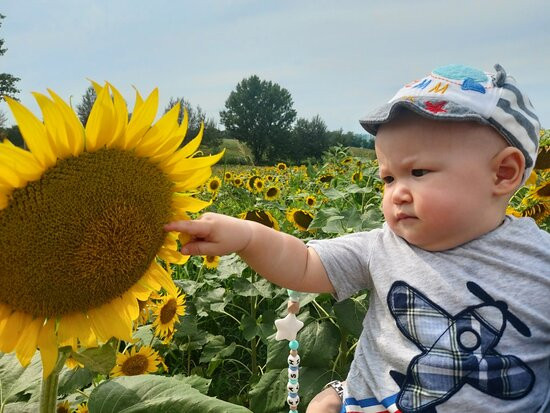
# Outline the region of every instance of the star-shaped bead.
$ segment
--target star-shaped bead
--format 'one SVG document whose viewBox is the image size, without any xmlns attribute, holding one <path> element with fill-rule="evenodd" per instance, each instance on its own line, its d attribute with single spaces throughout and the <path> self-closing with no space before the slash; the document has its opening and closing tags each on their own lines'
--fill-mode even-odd
<svg viewBox="0 0 550 413">
<path fill-rule="evenodd" d="M 295 340 L 298 332 L 304 325 L 303 321 L 298 320 L 295 314 L 290 313 L 284 318 L 275 320 L 275 324 L 277 331 L 275 339 L 278 341 L 285 340 L 285 339 L 290 341 Z"/>
</svg>

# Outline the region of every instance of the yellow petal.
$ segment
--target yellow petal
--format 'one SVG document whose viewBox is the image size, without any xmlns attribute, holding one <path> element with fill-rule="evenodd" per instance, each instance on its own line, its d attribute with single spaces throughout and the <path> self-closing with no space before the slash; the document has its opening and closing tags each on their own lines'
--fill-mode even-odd
<svg viewBox="0 0 550 413">
<path fill-rule="evenodd" d="M 115 117 L 115 121 L 116 127 L 114 133 L 113 140 L 109 143 L 109 147 L 113 147 L 120 148 L 124 149 L 124 142 L 126 130 L 128 123 L 128 113 L 126 103 L 124 99 L 118 90 L 111 84 L 107 83 L 109 87 L 113 94 L 113 101 Z"/>
<path fill-rule="evenodd" d="M 85 133 L 84 129 L 78 117 L 68 104 L 59 97 L 56 93 L 49 89 L 47 89 L 50 95 L 57 106 L 63 117 L 67 134 L 69 147 L 72 155 L 76 156 L 82 153 L 84 149 Z"/>
<path fill-rule="evenodd" d="M 7 141 L 0 145 L 0 165 L 2 165 L 12 169 L 20 177 L 27 181 L 31 181 L 39 179 L 44 171 L 44 170 L 30 152 L 26 151 L 16 146 Z M 1 173 L 0 177 L 4 175 Z"/>
<path fill-rule="evenodd" d="M 38 341 L 38 337 L 41 329 L 44 323 L 44 318 L 37 318 L 32 321 L 23 331 L 19 340 L 16 346 L 16 355 L 20 362 L 23 367 L 26 367 L 30 362 L 36 351 Z"/>
<path fill-rule="evenodd" d="M 225 150 L 215 155 L 205 156 L 206 157 L 187 158 L 178 163 L 173 165 L 169 165 L 163 164 L 162 168 L 165 173 L 176 176 L 187 173 L 193 170 L 211 166 L 219 161 L 224 154 Z"/>
<path fill-rule="evenodd" d="M 112 100 L 110 96 L 108 87 L 104 87 L 97 96 L 91 111 L 85 127 L 86 143 L 86 150 L 91 152 L 106 146 L 108 142 L 112 141 L 116 127 L 114 109 Z"/>
<path fill-rule="evenodd" d="M 32 92 L 42 112 L 47 135 L 51 145 L 58 158 L 67 158 L 71 153 L 70 147 L 68 142 L 68 138 L 63 117 L 59 109 L 54 102 L 44 95 L 36 92 Z"/>
<path fill-rule="evenodd" d="M 172 264 L 176 264 L 180 265 L 184 264 L 189 260 L 190 256 L 186 255 L 182 255 L 182 254 L 176 251 L 165 248 L 161 248 L 157 254 L 158 256 L 168 263 Z"/>
<path fill-rule="evenodd" d="M 41 356 L 43 368 L 43 377 L 46 378 L 51 374 L 56 364 L 59 352 L 58 349 L 55 332 L 55 319 L 49 319 L 41 328 L 38 338 L 38 346 Z"/>
<path fill-rule="evenodd" d="M 48 168 L 55 164 L 56 160 L 56 156 L 51 146 L 43 123 L 38 119 L 25 107 L 18 102 L 8 97 L 4 97 L 9 106 L 16 120 L 22 135 L 28 147 L 37 160 L 44 168 Z"/>
<path fill-rule="evenodd" d="M 172 197 L 172 204 L 174 208 L 185 211 L 192 212 L 197 212 L 211 205 L 212 201 L 205 201 L 195 198 L 188 196 L 183 196 L 175 193 Z"/>
<path fill-rule="evenodd" d="M 166 143 L 166 138 L 172 136 L 178 128 L 177 118 L 179 113 L 179 104 L 176 104 L 165 114 L 148 130 L 136 146 L 136 155 L 144 157 L 154 155 L 159 148 Z"/>
<path fill-rule="evenodd" d="M 98 338 L 104 342 L 108 341 L 112 336 L 126 341 L 132 341 L 131 332 L 132 324 L 131 320 L 127 319 L 126 315 L 121 312 L 119 308 L 108 303 L 98 308 L 92 309 L 88 311 L 88 316 L 91 322 L 93 330 Z"/>
<path fill-rule="evenodd" d="M 148 97 L 143 103 L 138 105 L 136 99 L 136 106 L 137 106 L 132 114 L 125 136 L 125 147 L 126 149 L 135 147 L 137 143 L 151 126 L 156 114 L 158 106 L 158 89 L 154 89 Z"/>
<path fill-rule="evenodd" d="M 14 311 L 7 319 L 3 321 L 2 328 L 0 332 L 0 352 L 8 353 L 13 351 L 19 339 L 22 332 L 32 321 L 32 317 L 28 314 L 18 311 Z"/>
<path fill-rule="evenodd" d="M 190 190 L 198 187 L 204 184 L 210 177 L 212 173 L 212 169 L 209 167 L 207 167 L 192 171 L 189 175 L 183 174 L 177 175 L 177 177 L 169 174 L 167 174 L 170 179 L 175 182 L 173 188 L 174 192 L 181 192 Z"/>
<path fill-rule="evenodd" d="M 196 137 L 189 142 L 189 143 L 162 162 L 162 166 L 168 166 L 176 164 L 180 162 L 184 159 L 192 155 L 196 152 L 199 147 L 202 140 L 203 133 L 204 129 L 204 125 L 202 122 L 200 129 Z"/>
<path fill-rule="evenodd" d="M 139 305 L 137 299 L 134 294 L 129 291 L 122 295 L 121 300 L 130 319 L 134 322 L 139 316 Z"/>
<path fill-rule="evenodd" d="M 85 315 L 81 313 L 74 313 L 63 316 L 59 321 L 57 337 L 58 335 L 58 343 L 59 347 L 67 346 L 71 346 L 74 351 L 76 351 L 78 347 L 78 340 L 82 343 L 94 343 L 95 339 L 91 326 L 91 323 Z"/>
<path fill-rule="evenodd" d="M 135 298 L 141 301 L 146 301 L 149 297 L 151 293 L 151 289 L 144 286 L 138 282 L 129 290 Z"/>
<path fill-rule="evenodd" d="M 134 106 L 133 113 L 137 113 L 137 112 L 140 108 L 143 105 L 144 101 L 139 92 L 135 86 L 132 86 L 134 89 L 136 93 L 135 103 Z"/>
<path fill-rule="evenodd" d="M 148 271 L 149 275 L 157 281 L 168 293 L 172 293 L 178 290 L 174 283 L 169 273 L 157 263 L 153 262 Z"/>
</svg>

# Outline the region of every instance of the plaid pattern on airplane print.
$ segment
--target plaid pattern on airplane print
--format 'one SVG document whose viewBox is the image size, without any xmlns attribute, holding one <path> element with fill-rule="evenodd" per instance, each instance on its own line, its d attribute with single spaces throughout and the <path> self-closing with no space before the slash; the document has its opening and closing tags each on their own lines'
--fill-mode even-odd
<svg viewBox="0 0 550 413">
<path fill-rule="evenodd" d="M 534 374 L 526 364 L 515 356 L 499 354 L 494 348 L 500 339 L 506 326 L 507 309 L 497 302 L 486 303 L 469 307 L 453 317 L 417 290 L 402 282 L 395 282 L 388 295 L 388 305 L 400 331 L 423 352 L 411 360 L 406 373 L 399 384 L 401 390 L 397 402 L 398 407 L 404 412 L 413 411 L 442 403 L 448 399 L 466 383 L 471 385 L 483 392 L 502 399 L 513 399 L 522 397 L 530 391 L 534 382 Z"/>
</svg>

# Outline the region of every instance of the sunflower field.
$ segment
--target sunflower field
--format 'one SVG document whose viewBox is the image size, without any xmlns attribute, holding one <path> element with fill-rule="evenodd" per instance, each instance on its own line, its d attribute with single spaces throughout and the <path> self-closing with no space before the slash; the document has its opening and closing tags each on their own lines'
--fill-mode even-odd
<svg viewBox="0 0 550 413">
<path fill-rule="evenodd" d="M 264 280 L 236 255 L 183 257 L 178 250 L 185 237 L 162 231 L 162 224 L 171 220 L 195 218 L 208 210 L 256 222 L 295 235 L 305 241 L 378 228 L 384 223 L 380 207 L 383 189 L 375 158 L 352 156 L 349 148 L 333 147 L 315 164 L 293 166 L 282 163 L 267 167 L 223 165 L 223 153 L 203 157 L 199 151 L 200 135 L 181 146 L 187 124 L 177 122 L 175 109 L 153 123 L 158 103 L 156 92 L 144 99 L 138 93 L 131 121 L 123 99 L 112 85 L 94 85 L 99 97 L 84 129 L 69 106 L 52 91 L 49 96 L 35 94 L 45 120 L 40 121 L 18 102 L 8 101 L 30 150 L 19 149 L 6 142 L 0 144 L 0 224 L 5 230 L 0 237 L 0 352 L 0 413 L 15 412 L 224 412 L 287 413 L 288 340 L 275 341 L 275 321 L 286 315 L 289 292 Z M 329 294 L 300 294 L 298 318 L 304 325 L 298 334 L 300 360 L 299 389 L 301 412 L 328 381 L 346 378 L 370 299 L 367 290 L 339 303 Z M 541 131 L 541 150 L 532 176 L 510 201 L 508 214 L 532 217 L 543 229 L 550 231 L 550 131 Z"/>
</svg>

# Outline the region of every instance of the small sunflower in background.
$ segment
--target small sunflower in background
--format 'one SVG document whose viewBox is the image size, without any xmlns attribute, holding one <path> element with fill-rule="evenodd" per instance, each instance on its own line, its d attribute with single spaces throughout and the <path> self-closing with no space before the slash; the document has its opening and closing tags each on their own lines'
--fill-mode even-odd
<svg viewBox="0 0 550 413">
<path fill-rule="evenodd" d="M 89 413 L 89 410 L 86 402 L 85 402 L 78 404 L 77 408 L 74 413 Z"/>
<path fill-rule="evenodd" d="M 287 211 L 286 216 L 287 220 L 293 224 L 295 228 L 301 231 L 307 231 L 309 226 L 314 218 L 313 214 L 308 211 L 301 209 L 293 208 Z"/>
<path fill-rule="evenodd" d="M 330 174 L 323 174 L 318 178 L 319 182 L 326 184 L 330 183 L 334 178 L 334 175 Z"/>
<path fill-rule="evenodd" d="M 235 176 L 232 181 L 233 186 L 238 188 L 242 186 L 243 185 L 243 181 L 242 177 L 238 176 Z"/>
<path fill-rule="evenodd" d="M 166 370 L 167 369 L 161 356 L 152 347 L 144 345 L 138 351 L 135 346 L 128 351 L 122 353 L 118 353 L 116 357 L 116 363 L 110 374 L 112 377 L 127 376 L 133 376 L 154 373 L 158 371 L 161 366 Z"/>
<path fill-rule="evenodd" d="M 74 359 L 70 354 L 65 361 L 65 366 L 70 369 L 73 370 L 77 370 L 75 369 L 80 368 L 84 367 L 84 365 L 75 359 Z"/>
<path fill-rule="evenodd" d="M 254 181 L 254 188 L 255 192 L 259 193 L 263 191 L 264 187 L 264 181 L 260 178 L 259 178 Z"/>
<path fill-rule="evenodd" d="M 287 169 L 287 165 L 285 163 L 279 162 L 281 163 L 277 163 L 276 168 L 279 171 L 285 171 Z"/>
<path fill-rule="evenodd" d="M 233 173 L 230 171 L 226 171 L 224 174 L 224 180 L 227 181 L 231 181 L 233 178 Z"/>
<path fill-rule="evenodd" d="M 185 295 L 178 290 L 175 294 L 169 294 L 162 297 L 160 302 L 157 305 L 153 312 L 155 319 L 152 326 L 155 330 L 155 335 L 160 338 L 166 340 L 171 338 L 175 329 L 175 324 L 179 321 L 179 317 L 185 315 Z"/>
<path fill-rule="evenodd" d="M 196 156 L 203 130 L 185 146 L 179 148 L 187 129 L 188 115 L 178 124 L 179 104 L 154 123 L 158 106 L 158 89 L 154 91 L 144 100 L 136 90 L 136 102 L 130 118 L 125 101 L 117 89 L 107 83 L 103 86 L 93 82 L 97 97 L 84 128 L 72 108 L 50 89 L 49 96 L 34 93 L 43 116 L 42 122 L 18 101 L 5 97 L 29 150 L 16 147 L 8 141 L 0 143 L 0 321 L 0 352 L 15 352 L 22 366 L 27 366 L 38 348 L 42 358 L 43 376 L 48 377 L 56 365 L 60 347 L 69 346 L 73 349 L 95 347 L 114 337 L 128 342 L 132 340 L 132 327 L 139 314 L 138 300 L 146 300 L 152 291 L 176 292 L 176 288 L 169 272 L 157 263 L 157 256 L 169 264 L 188 260 L 177 251 L 175 232 L 167 233 L 162 228 L 166 222 L 188 218 L 187 212 L 198 212 L 210 203 L 189 196 L 190 191 L 199 188 L 211 176 L 211 167 L 224 154 L 202 157 Z"/>
<path fill-rule="evenodd" d="M 66 399 L 65 401 L 58 403 L 57 404 L 56 409 L 56 413 L 70 413 L 71 411 L 69 403 Z"/>
<path fill-rule="evenodd" d="M 316 202 L 316 200 L 315 196 L 311 195 L 307 196 L 305 201 L 308 206 L 311 207 L 315 206 Z"/>
<path fill-rule="evenodd" d="M 207 181 L 206 186 L 207 191 L 211 193 L 217 193 L 220 189 L 222 184 L 220 178 L 216 176 L 214 176 Z"/>
<path fill-rule="evenodd" d="M 251 192 L 255 192 L 256 190 L 255 186 L 255 182 L 257 179 L 261 179 L 262 178 L 258 175 L 251 175 L 253 176 L 248 177 L 246 181 L 246 188 Z"/>
<path fill-rule="evenodd" d="M 201 257 L 203 257 L 203 265 L 208 269 L 213 269 L 217 268 L 219 264 L 220 258 L 219 256 L 212 256 L 206 255 Z"/>
<path fill-rule="evenodd" d="M 238 216 L 240 217 L 238 218 L 252 221 L 257 222 L 264 225 L 274 229 L 278 231 L 280 228 L 279 224 L 270 212 L 265 210 L 254 210 L 250 211 L 244 212 Z"/>
<path fill-rule="evenodd" d="M 362 180 L 363 176 L 362 171 L 358 171 L 353 174 L 351 180 L 353 181 L 351 182 L 357 183 Z"/>
<path fill-rule="evenodd" d="M 271 200 L 269 201 L 275 200 L 279 198 L 281 192 L 279 188 L 275 186 L 269 186 L 271 187 L 267 187 L 266 191 L 264 193 L 264 198 L 267 200 Z"/>
<path fill-rule="evenodd" d="M 348 157 L 344 158 L 341 162 L 342 165 L 347 165 L 352 164 L 350 163 L 354 160 L 353 159 L 352 157 Z"/>
<path fill-rule="evenodd" d="M 275 181 L 275 177 L 272 175 L 270 174 L 265 176 L 265 180 L 271 182 Z"/>
</svg>

